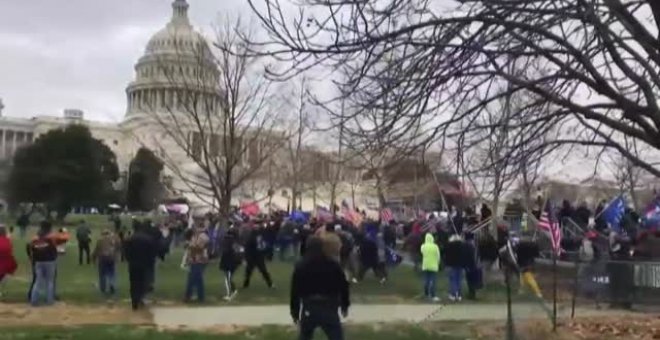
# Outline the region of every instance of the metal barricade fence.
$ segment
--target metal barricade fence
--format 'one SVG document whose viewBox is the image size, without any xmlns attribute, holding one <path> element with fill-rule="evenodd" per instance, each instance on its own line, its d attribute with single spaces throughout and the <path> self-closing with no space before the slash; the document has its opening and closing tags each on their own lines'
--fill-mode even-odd
<svg viewBox="0 0 660 340">
<path fill-rule="evenodd" d="M 649 305 L 660 306 L 660 262 L 621 261 L 613 260 L 603 260 L 586 263 L 577 263 L 576 274 L 576 292 L 578 300 L 587 301 L 592 300 L 597 303 L 608 303 L 618 307 L 628 307 L 634 305 Z"/>
</svg>

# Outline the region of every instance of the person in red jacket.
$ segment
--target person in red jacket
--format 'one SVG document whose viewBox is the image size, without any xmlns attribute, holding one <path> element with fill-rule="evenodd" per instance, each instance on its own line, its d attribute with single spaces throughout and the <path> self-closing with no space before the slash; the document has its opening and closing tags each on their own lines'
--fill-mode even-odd
<svg viewBox="0 0 660 340">
<path fill-rule="evenodd" d="M 7 234 L 7 230 L 5 226 L 0 225 L 0 298 L 2 295 L 2 287 L 6 281 L 8 276 L 14 274 L 17 268 L 17 263 L 14 257 L 12 244 Z"/>
</svg>

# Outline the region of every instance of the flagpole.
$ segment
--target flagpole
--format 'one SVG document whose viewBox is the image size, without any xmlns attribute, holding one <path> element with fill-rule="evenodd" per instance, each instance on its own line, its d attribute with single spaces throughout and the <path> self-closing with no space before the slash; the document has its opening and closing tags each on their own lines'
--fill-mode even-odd
<svg viewBox="0 0 660 340">
<path fill-rule="evenodd" d="M 608 203 L 598 214 L 594 216 L 594 221 L 600 217 L 612 204 L 613 202 L 623 195 L 623 192 L 620 192 L 619 195 L 618 195 L 611 199 Z"/>
<path fill-rule="evenodd" d="M 558 252 L 553 249 L 553 321 L 552 319 L 553 325 L 553 332 L 557 332 L 557 257 L 558 257 L 557 253 Z"/>
</svg>

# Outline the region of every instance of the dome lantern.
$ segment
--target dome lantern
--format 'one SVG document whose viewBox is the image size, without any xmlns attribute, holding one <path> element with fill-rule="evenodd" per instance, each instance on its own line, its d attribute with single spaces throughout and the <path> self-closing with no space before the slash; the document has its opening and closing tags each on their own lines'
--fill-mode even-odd
<svg viewBox="0 0 660 340">
<path fill-rule="evenodd" d="M 175 0 L 172 4 L 173 10 L 173 14 L 171 24 L 176 25 L 180 25 L 191 26 L 188 18 L 188 10 L 189 6 L 186 0 Z"/>
</svg>

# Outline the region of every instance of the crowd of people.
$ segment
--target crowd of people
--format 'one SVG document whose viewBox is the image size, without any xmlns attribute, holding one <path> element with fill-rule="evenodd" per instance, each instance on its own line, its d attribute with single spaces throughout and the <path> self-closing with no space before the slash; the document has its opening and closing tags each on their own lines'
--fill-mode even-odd
<svg viewBox="0 0 660 340">
<path fill-rule="evenodd" d="M 420 275 L 420 292 L 430 302 L 441 301 L 436 288 L 440 272 L 445 272 L 448 285 L 447 299 L 454 302 L 463 301 L 463 281 L 468 287 L 466 299 L 476 299 L 485 279 L 500 267 L 519 274 L 521 287 L 528 287 L 538 298 L 543 296 L 534 275 L 535 260 L 540 254 L 538 240 L 516 227 L 516 223 L 498 224 L 495 236 L 487 226 L 492 214 L 488 206 L 483 205 L 480 211 L 470 208 L 439 214 L 434 213 L 405 222 L 366 220 L 357 225 L 341 217 L 323 221 L 313 218 L 303 221 L 292 218 L 285 212 L 250 217 L 240 216 L 224 221 L 211 214 L 190 222 L 186 216 L 172 215 L 157 224 L 149 220 L 133 219 L 131 231 L 126 230 L 117 214 L 111 217 L 115 229 L 104 229 L 94 244 L 90 227 L 82 220 L 75 229 L 79 265 L 94 263 L 98 270 L 98 288 L 107 298 L 117 294 L 116 275 L 118 262 L 127 262 L 132 308 L 138 309 L 144 306 L 144 297 L 155 289 L 156 261 L 165 259 L 173 248 L 183 246 L 185 250 L 181 263 L 187 274 L 184 298 L 186 302 L 206 300 L 205 273 L 209 265 L 216 264 L 224 276 L 225 300 L 233 300 L 239 294 L 235 279 L 240 268 L 244 266 L 242 288 L 249 288 L 254 270 L 258 271 L 268 287 L 276 288 L 269 270 L 269 262 L 274 260 L 289 261 L 304 259 L 295 269 L 292 297 L 292 313 L 297 311 L 293 306 L 308 287 L 301 277 L 331 275 L 338 269 L 346 283 L 359 284 L 370 271 L 380 283 L 387 284 L 389 268 L 403 261 L 410 263 Z M 619 260 L 632 255 L 631 246 L 640 254 L 657 250 L 658 246 L 648 246 L 648 240 L 657 240 L 659 236 L 648 232 L 636 234 L 638 238 L 624 237 L 599 226 L 597 213 L 595 229 L 588 223 L 593 215 L 584 206 L 574 210 L 565 202 L 558 214 L 562 219 L 571 218 L 580 226 L 586 221 L 586 233 L 573 238 L 565 237 L 561 246 L 569 251 L 576 243 L 580 256 L 590 261 L 606 253 Z M 51 304 L 56 300 L 57 257 L 69 239 L 68 231 L 62 229 L 55 231 L 50 221 L 43 221 L 35 237 L 26 245 L 34 277 L 27 296 L 32 305 Z M 11 247 L 6 228 L 0 228 L 0 281 L 17 270 Z M 325 261 L 331 261 L 333 265 L 314 269 L 302 266 Z M 348 295 L 340 285 L 329 290 Z M 520 210 L 508 206 L 504 217 Z M 319 287 L 332 282 L 344 282 L 339 279 L 329 279 Z M 610 249 L 602 249 L 603 238 Z M 532 212 L 540 218 L 539 209 Z"/>
</svg>

